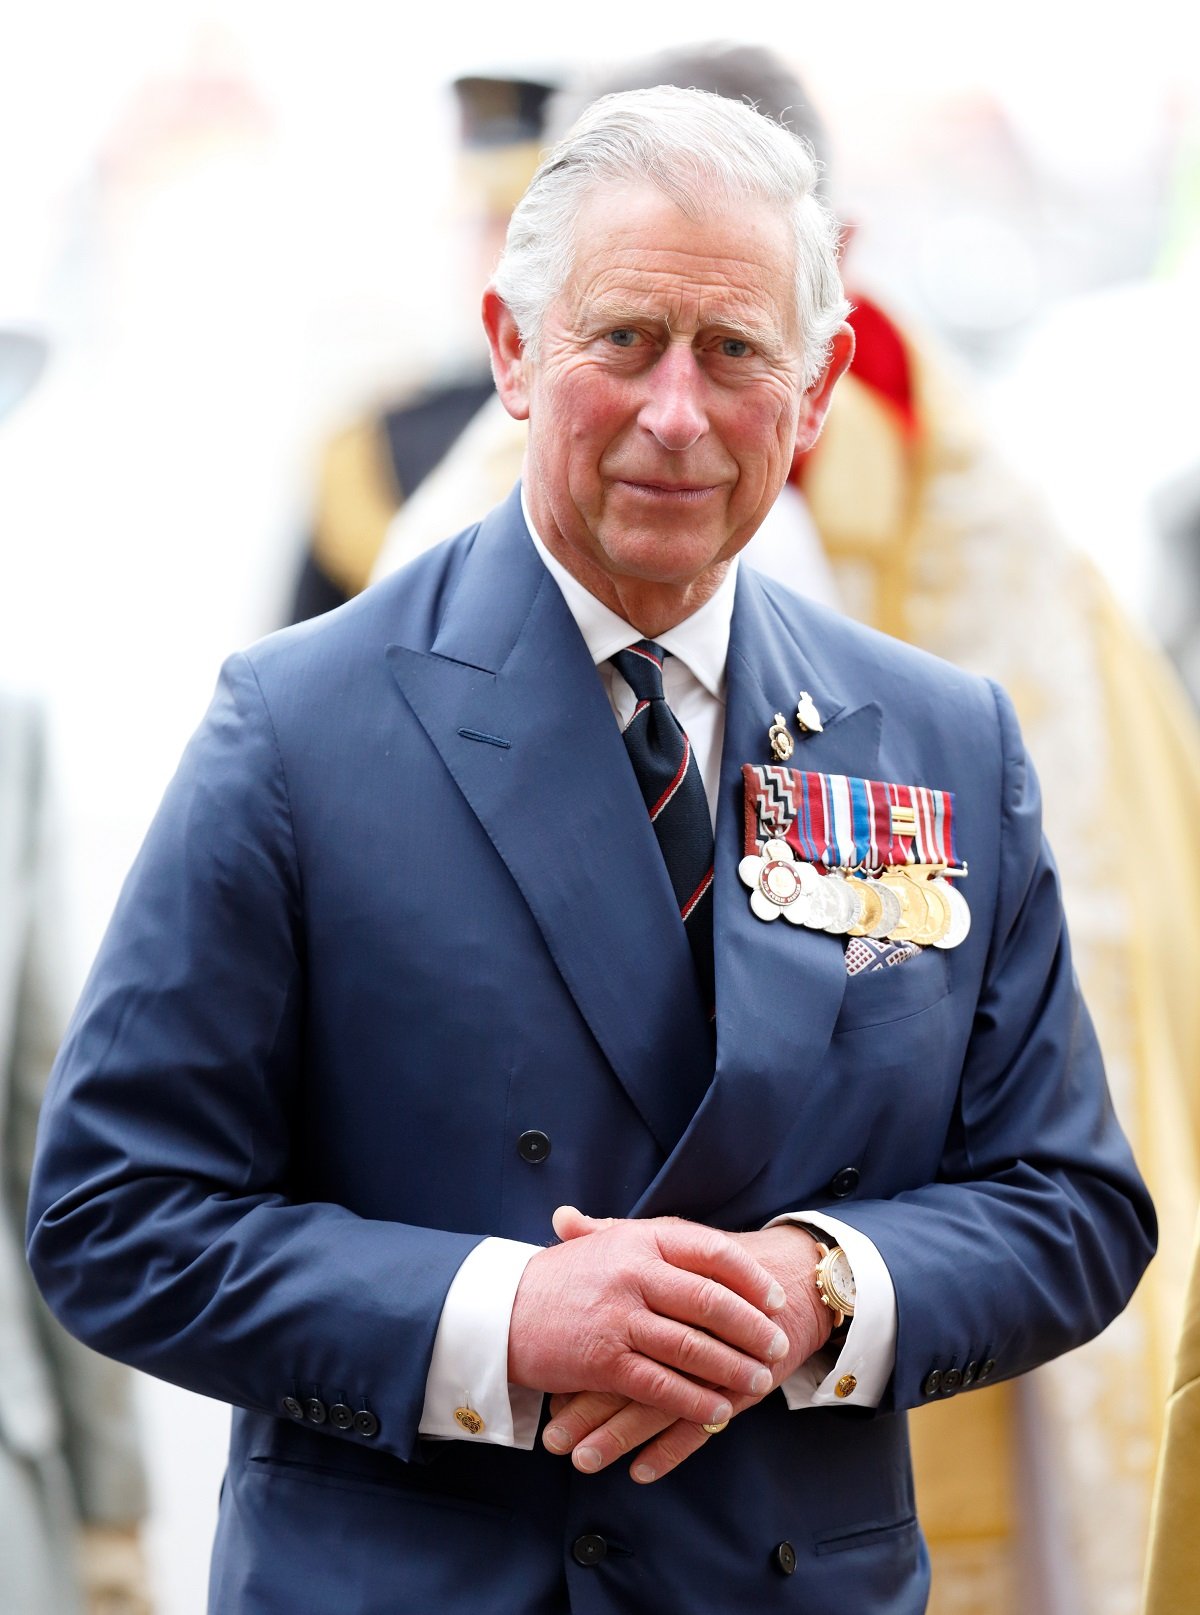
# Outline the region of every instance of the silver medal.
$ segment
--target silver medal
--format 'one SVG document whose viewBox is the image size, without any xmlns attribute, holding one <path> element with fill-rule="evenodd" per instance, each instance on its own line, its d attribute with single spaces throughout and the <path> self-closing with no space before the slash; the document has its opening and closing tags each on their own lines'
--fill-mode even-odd
<svg viewBox="0 0 1200 1615">
<path fill-rule="evenodd" d="M 971 923 L 969 907 L 964 896 L 954 883 L 942 877 L 932 883 L 937 886 L 950 905 L 950 926 L 945 936 L 933 943 L 934 946 L 944 949 L 956 948 L 968 935 Z"/>
<path fill-rule="evenodd" d="M 891 888 L 880 881 L 875 883 L 875 890 L 882 906 L 882 916 L 867 933 L 872 939 L 879 940 L 886 939 L 896 925 L 900 923 L 902 915 L 902 905 L 898 896 Z"/>
<path fill-rule="evenodd" d="M 810 864 L 796 862 L 791 848 L 783 840 L 773 839 L 765 843 L 762 855 L 750 855 L 740 860 L 738 876 L 751 890 L 750 907 L 757 918 L 769 923 L 782 915 L 793 925 L 809 924 L 809 893 L 818 879 Z"/>
</svg>

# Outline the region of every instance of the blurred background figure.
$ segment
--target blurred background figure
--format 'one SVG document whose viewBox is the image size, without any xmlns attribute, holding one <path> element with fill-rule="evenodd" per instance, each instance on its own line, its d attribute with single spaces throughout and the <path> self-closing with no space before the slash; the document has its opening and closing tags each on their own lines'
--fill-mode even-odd
<svg viewBox="0 0 1200 1615">
<path fill-rule="evenodd" d="M 1200 1583 L 1200 1535 L 1195 1528 L 1200 1517 L 1200 1227 L 1198 1223 L 1195 1258 L 1167 1415 L 1154 1504 L 1147 1567 L 1144 1615 L 1174 1615 L 1194 1606 Z"/>
<path fill-rule="evenodd" d="M 1153 514 L 1158 531 L 1159 549 L 1154 608 L 1154 619 L 1165 645 L 1194 702 L 1200 707 L 1200 459 L 1160 489 L 1154 501 Z"/>
<path fill-rule="evenodd" d="M 937 1403 L 912 1421 L 921 1514 L 934 1559 L 934 1615 L 1061 1615 L 1132 1609 L 1137 1596 L 1157 1444 L 1200 1158 L 1200 1104 L 1193 1077 L 1200 1061 L 1200 1018 L 1192 986 L 1200 969 L 1200 848 L 1187 828 L 1200 817 L 1200 733 L 1162 657 L 1146 643 L 1093 565 L 1071 546 L 996 451 L 943 353 L 857 282 L 855 230 L 847 225 L 845 270 L 857 345 L 854 363 L 815 450 L 796 461 L 791 486 L 745 558 L 797 589 L 1006 685 L 1015 700 L 1044 785 L 1046 830 L 1058 851 L 1077 964 L 1101 1038 L 1116 1099 L 1164 1218 L 1164 1251 L 1129 1313 L 1097 1342 L 1023 1382 Z M 394 517 L 374 575 L 391 571 L 498 502 L 519 474 L 525 431 L 492 399 Z M 548 141 L 564 130 L 590 98 L 614 90 L 671 81 L 746 99 L 805 134 L 828 166 L 828 142 L 821 120 L 791 68 L 763 47 L 703 45 L 626 65 L 565 91 L 550 108 Z M 1143 839 L 1173 849 L 1180 901 L 1166 929 L 1147 911 L 1143 865 L 1130 851 Z"/>
<path fill-rule="evenodd" d="M 67 985 L 62 960 L 62 913 L 47 825 L 44 720 L 35 702 L 0 691 L 0 1610 L 5 1615 L 150 1615 L 138 1528 L 147 1504 L 127 1370 L 94 1354 L 69 1337 L 45 1310 L 25 1267 L 23 1223 L 40 1097 L 65 1023 Z M 34 334 L 0 325 L 0 418 L 30 389 L 45 361 L 44 345 Z"/>
<path fill-rule="evenodd" d="M 411 496 L 494 391 L 482 332 L 473 358 L 466 354 L 458 365 L 338 432 L 321 455 L 312 531 L 307 540 L 288 620 L 300 622 L 343 603 L 367 585 L 395 511 Z M 537 167 L 546 104 L 558 81 L 556 75 L 530 68 L 501 74 L 469 74 L 455 79 L 459 149 L 456 181 L 464 212 L 463 251 L 468 266 L 467 283 L 476 301 L 499 255 L 509 216 Z"/>
</svg>

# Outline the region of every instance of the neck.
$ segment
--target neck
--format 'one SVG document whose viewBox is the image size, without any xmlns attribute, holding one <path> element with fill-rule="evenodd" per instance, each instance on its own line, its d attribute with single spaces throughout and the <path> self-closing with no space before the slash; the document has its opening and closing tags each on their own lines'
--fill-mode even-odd
<svg viewBox="0 0 1200 1615">
<path fill-rule="evenodd" d="M 540 535 L 551 554 L 591 594 L 646 638 L 655 639 L 695 613 L 712 597 L 726 576 L 731 562 L 727 560 L 716 562 L 699 576 L 685 582 L 651 580 L 628 576 L 614 577 L 569 546 L 553 531 Z"/>
</svg>

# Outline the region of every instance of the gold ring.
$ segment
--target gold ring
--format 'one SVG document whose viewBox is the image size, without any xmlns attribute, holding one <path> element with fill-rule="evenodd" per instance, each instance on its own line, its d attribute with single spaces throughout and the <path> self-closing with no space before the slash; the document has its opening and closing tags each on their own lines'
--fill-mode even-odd
<svg viewBox="0 0 1200 1615">
<path fill-rule="evenodd" d="M 725 1420 L 717 1423 L 706 1423 L 702 1424 L 702 1428 L 707 1434 L 714 1435 L 721 1432 L 727 1428 L 729 1420 Z"/>
</svg>

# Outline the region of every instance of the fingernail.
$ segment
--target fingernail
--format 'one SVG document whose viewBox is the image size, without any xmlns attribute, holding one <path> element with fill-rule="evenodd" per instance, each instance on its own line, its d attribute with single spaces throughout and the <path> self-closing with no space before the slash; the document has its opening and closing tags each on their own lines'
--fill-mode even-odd
<svg viewBox="0 0 1200 1615">
<path fill-rule="evenodd" d="M 773 1375 L 765 1368 L 760 1368 L 753 1376 L 750 1387 L 753 1394 L 761 1396 L 771 1389 L 773 1382 Z"/>
<path fill-rule="evenodd" d="M 731 1404 L 727 1401 L 723 1401 L 714 1409 L 711 1419 L 707 1422 L 718 1424 L 726 1422 L 732 1418 L 733 1412 Z"/>
<path fill-rule="evenodd" d="M 768 1351 L 769 1360 L 776 1361 L 783 1357 L 789 1348 L 789 1339 L 781 1329 L 774 1336 Z"/>
<path fill-rule="evenodd" d="M 784 1290 L 778 1282 L 773 1282 L 767 1297 L 766 1304 L 768 1311 L 778 1311 L 784 1306 L 786 1298 Z"/>
<path fill-rule="evenodd" d="M 652 1482 L 656 1479 L 657 1472 L 647 1464 L 637 1464 L 633 1470 L 633 1478 L 638 1482 L 644 1484 Z"/>
<path fill-rule="evenodd" d="M 570 1449 L 570 1437 L 564 1429 L 550 1424 L 544 1431 L 543 1440 L 546 1447 L 550 1450 L 557 1453 L 563 1453 Z"/>
<path fill-rule="evenodd" d="M 601 1455 L 597 1450 L 590 1447 L 577 1448 L 574 1457 L 574 1464 L 578 1469 L 587 1473 L 597 1472 L 601 1465 Z"/>
</svg>

